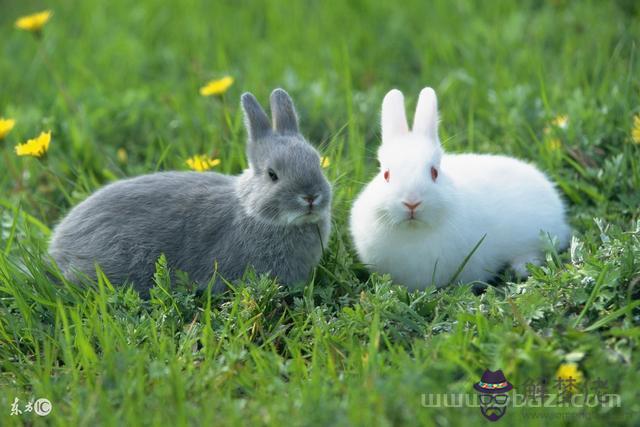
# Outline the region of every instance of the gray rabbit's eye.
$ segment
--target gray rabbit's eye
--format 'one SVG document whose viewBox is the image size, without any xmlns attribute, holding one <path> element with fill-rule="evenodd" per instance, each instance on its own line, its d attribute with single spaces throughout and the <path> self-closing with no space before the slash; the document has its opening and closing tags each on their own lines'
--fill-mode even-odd
<svg viewBox="0 0 640 427">
<path fill-rule="evenodd" d="M 269 168 L 268 170 L 268 174 L 270 178 L 273 182 L 276 182 L 278 180 L 278 176 L 277 175 L 273 169 Z"/>
</svg>

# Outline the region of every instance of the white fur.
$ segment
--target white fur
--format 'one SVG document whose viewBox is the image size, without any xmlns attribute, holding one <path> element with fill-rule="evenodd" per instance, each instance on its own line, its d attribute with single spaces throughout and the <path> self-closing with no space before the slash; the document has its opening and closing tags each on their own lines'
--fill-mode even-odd
<svg viewBox="0 0 640 427">
<path fill-rule="evenodd" d="M 435 93 L 431 88 L 424 88 L 420 94 L 412 132 L 406 124 L 402 94 L 396 90 L 389 92 L 383 101 L 382 122 L 383 141 L 378 153 L 380 171 L 364 189 L 352 207 L 350 222 L 352 236 L 360 259 L 374 271 L 390 274 L 395 281 L 413 289 L 422 289 L 433 284 L 438 287 L 447 285 L 476 244 L 486 235 L 484 240 L 469 260 L 457 278 L 459 282 L 487 281 L 506 266 L 511 265 L 519 276 L 527 276 L 526 263 L 539 264 L 543 254 L 542 231 L 556 238 L 559 248 L 567 247 L 571 231 L 565 220 L 564 206 L 554 186 L 543 173 L 534 166 L 507 156 L 468 154 L 444 154 L 437 136 L 437 103 Z M 420 202 L 412 220 L 404 202 L 413 203 Z M 439 171 L 435 182 L 431 179 L 431 166 Z M 389 183 L 382 176 L 389 169 Z"/>
</svg>

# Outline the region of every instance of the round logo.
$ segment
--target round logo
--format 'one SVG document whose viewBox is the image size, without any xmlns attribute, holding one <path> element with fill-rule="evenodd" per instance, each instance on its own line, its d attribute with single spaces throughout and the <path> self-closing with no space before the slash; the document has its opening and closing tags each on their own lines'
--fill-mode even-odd
<svg viewBox="0 0 640 427">
<path fill-rule="evenodd" d="M 51 402 L 47 399 L 45 398 L 39 398 L 34 404 L 34 411 L 37 415 L 41 416 L 45 416 L 49 414 L 52 410 L 52 406 Z"/>
</svg>

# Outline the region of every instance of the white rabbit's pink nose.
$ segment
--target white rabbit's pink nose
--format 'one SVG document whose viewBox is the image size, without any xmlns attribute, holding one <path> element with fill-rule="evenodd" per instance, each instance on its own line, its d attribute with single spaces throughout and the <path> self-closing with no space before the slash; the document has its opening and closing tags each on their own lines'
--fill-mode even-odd
<svg viewBox="0 0 640 427">
<path fill-rule="evenodd" d="M 402 202 L 409 210 L 413 212 L 421 203 L 421 201 L 416 202 L 412 203 L 406 202 Z"/>
</svg>

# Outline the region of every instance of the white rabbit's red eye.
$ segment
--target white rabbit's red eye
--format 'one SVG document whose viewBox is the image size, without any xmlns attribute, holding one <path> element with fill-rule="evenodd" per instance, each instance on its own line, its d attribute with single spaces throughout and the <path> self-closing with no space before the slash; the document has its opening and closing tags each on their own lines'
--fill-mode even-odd
<svg viewBox="0 0 640 427">
<path fill-rule="evenodd" d="M 388 169 L 386 171 L 385 169 L 383 176 L 385 180 L 385 181 L 389 182 L 390 177 L 390 173 Z"/>
<path fill-rule="evenodd" d="M 438 170 L 434 167 L 432 165 L 431 170 L 431 177 L 434 182 L 435 182 L 438 176 Z"/>
</svg>

